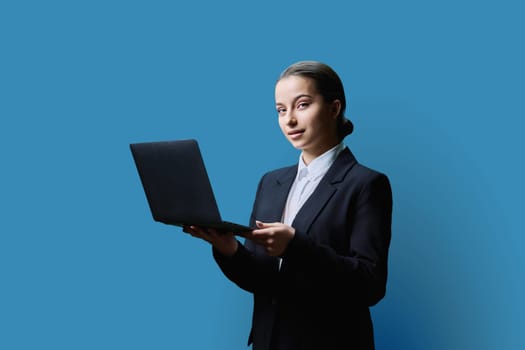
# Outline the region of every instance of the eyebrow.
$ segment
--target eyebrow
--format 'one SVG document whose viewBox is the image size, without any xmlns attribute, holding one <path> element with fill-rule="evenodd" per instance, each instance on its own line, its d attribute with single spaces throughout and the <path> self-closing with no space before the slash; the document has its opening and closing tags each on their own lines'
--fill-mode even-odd
<svg viewBox="0 0 525 350">
<path fill-rule="evenodd" d="M 293 103 L 294 103 L 301 98 L 305 97 L 310 98 L 314 98 L 310 95 L 306 94 L 301 94 L 297 96 L 293 99 Z M 280 102 L 276 102 L 276 105 L 281 105 L 284 103 Z"/>
</svg>

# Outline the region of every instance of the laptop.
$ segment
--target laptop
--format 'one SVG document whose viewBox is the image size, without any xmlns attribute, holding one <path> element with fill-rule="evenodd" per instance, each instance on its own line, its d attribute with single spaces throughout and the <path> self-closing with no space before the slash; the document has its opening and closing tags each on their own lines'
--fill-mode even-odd
<svg viewBox="0 0 525 350">
<path fill-rule="evenodd" d="M 239 224 L 222 220 L 197 140 L 192 139 L 185 140 L 162 141 L 131 143 L 130 148 L 147 200 L 152 216 L 155 221 L 170 225 L 181 226 L 195 225 L 205 228 L 213 228 L 220 232 L 232 232 L 238 234 L 253 230 L 253 228 Z"/>
</svg>

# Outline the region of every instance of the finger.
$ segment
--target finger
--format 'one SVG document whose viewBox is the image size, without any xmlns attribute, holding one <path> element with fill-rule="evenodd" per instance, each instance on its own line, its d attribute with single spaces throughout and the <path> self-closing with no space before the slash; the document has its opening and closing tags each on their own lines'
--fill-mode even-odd
<svg viewBox="0 0 525 350">
<path fill-rule="evenodd" d="M 205 229 L 199 226 L 190 226 L 190 229 L 195 233 L 201 235 L 207 235 L 208 233 Z"/>
<path fill-rule="evenodd" d="M 252 231 L 252 235 L 258 237 L 266 236 L 270 236 L 274 235 L 276 231 L 275 228 L 271 227 L 267 227 L 269 228 L 265 228 L 257 229 Z"/>
<path fill-rule="evenodd" d="M 280 226 L 283 224 L 279 222 L 266 223 L 258 220 L 256 220 L 256 221 L 256 226 L 259 228 L 266 228 Z"/>
<path fill-rule="evenodd" d="M 212 234 L 208 233 L 208 231 L 204 228 L 197 226 L 190 226 L 187 228 L 187 232 L 192 236 L 206 241 L 210 243 L 212 243 L 215 238 Z"/>
<path fill-rule="evenodd" d="M 182 230 L 184 232 L 193 236 L 199 235 L 199 232 L 190 226 L 184 226 Z"/>
<path fill-rule="evenodd" d="M 266 234 L 256 234 L 258 235 L 254 235 L 249 239 L 252 241 L 260 245 L 266 246 L 269 236 Z"/>
<path fill-rule="evenodd" d="M 205 228 L 203 229 L 205 233 L 205 234 L 211 237 L 216 238 L 219 236 L 219 232 L 216 229 L 212 228 Z"/>
<path fill-rule="evenodd" d="M 250 233 L 246 233 L 242 236 L 249 240 L 253 242 L 258 245 L 264 246 L 265 244 L 266 238 L 265 236 L 255 235 Z"/>
<path fill-rule="evenodd" d="M 252 239 L 253 237 L 253 235 L 251 231 L 247 232 L 244 232 L 238 233 L 238 235 L 246 239 Z"/>
</svg>

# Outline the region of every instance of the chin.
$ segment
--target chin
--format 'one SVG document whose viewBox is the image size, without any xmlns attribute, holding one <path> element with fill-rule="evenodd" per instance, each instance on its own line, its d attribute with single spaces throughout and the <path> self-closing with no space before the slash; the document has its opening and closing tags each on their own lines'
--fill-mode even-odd
<svg viewBox="0 0 525 350">
<path fill-rule="evenodd" d="M 304 144 L 302 142 L 292 141 L 294 140 L 289 140 L 290 144 L 295 148 L 299 150 L 302 150 L 304 148 Z"/>
</svg>

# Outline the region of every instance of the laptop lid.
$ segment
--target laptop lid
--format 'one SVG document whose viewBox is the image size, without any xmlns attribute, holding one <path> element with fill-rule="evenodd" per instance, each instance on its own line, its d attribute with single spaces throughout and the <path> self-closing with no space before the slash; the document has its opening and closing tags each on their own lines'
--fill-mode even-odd
<svg viewBox="0 0 525 350">
<path fill-rule="evenodd" d="M 220 231 L 241 232 L 252 230 L 252 228 L 238 224 L 226 222 L 222 220 L 212 188 L 197 141 L 193 139 L 185 140 L 161 141 L 134 143 L 130 144 L 131 152 L 154 220 L 162 223 L 179 226 L 190 225 L 215 228 Z"/>
</svg>

